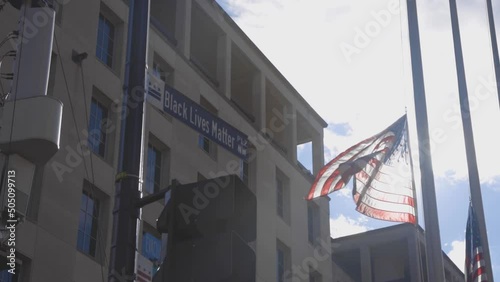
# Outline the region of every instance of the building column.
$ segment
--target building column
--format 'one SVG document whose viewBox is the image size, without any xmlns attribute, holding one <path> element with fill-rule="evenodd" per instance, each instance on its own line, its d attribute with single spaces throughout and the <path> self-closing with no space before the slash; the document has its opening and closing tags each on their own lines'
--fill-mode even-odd
<svg viewBox="0 0 500 282">
<path fill-rule="evenodd" d="M 370 247 L 366 245 L 364 245 L 360 247 L 361 267 L 361 272 L 362 282 L 371 282 L 372 280 L 371 256 Z"/>
<path fill-rule="evenodd" d="M 219 83 L 219 88 L 222 94 L 229 99 L 231 98 L 231 39 L 226 34 L 222 34 L 224 35 L 219 36 L 217 43 L 217 80 Z"/>
<path fill-rule="evenodd" d="M 408 246 L 409 266 L 410 274 L 412 282 L 417 282 L 422 281 L 422 268 L 421 255 L 422 249 L 419 244 L 420 242 L 418 235 L 418 229 L 413 230 L 412 228 L 413 232 L 408 237 Z"/>
<path fill-rule="evenodd" d="M 252 104 L 253 110 L 252 115 L 253 113 L 255 120 L 255 124 L 257 125 L 258 131 L 266 127 L 266 83 L 266 79 L 263 73 L 260 71 L 254 75 L 252 89 Z"/>
<path fill-rule="evenodd" d="M 283 112 L 284 122 L 286 126 L 287 133 L 288 141 L 286 142 L 288 146 L 287 147 L 289 159 L 294 163 L 297 163 L 297 113 L 296 108 L 292 105 L 291 107 L 283 106 Z"/>
<path fill-rule="evenodd" d="M 312 137 L 312 151 L 313 171 L 313 175 L 317 175 L 322 167 L 324 166 L 324 147 L 323 132 L 320 132 Z"/>
<path fill-rule="evenodd" d="M 176 2 L 176 19 L 175 36 L 177 41 L 177 45 L 180 51 L 186 58 L 190 58 L 190 43 L 191 39 L 192 5 L 192 0 L 184 0 Z"/>
</svg>

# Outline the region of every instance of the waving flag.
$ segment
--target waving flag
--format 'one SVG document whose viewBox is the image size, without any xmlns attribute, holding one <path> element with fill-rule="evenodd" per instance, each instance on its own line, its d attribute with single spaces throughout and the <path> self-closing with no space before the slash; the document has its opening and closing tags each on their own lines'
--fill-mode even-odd
<svg viewBox="0 0 500 282">
<path fill-rule="evenodd" d="M 353 197 L 359 212 L 371 217 L 384 220 L 415 223 L 415 213 L 414 190 L 412 183 L 412 175 L 407 137 L 406 114 L 383 131 L 376 135 L 362 141 L 340 154 L 321 169 L 307 196 L 307 200 L 326 195 L 344 187 L 354 175 L 355 176 L 353 192 Z"/>
<path fill-rule="evenodd" d="M 465 270 L 466 282 L 477 282 L 488 281 L 487 276 L 485 262 L 483 256 L 483 252 L 480 234 L 476 217 L 474 210 L 471 203 L 469 207 L 469 213 L 466 230 L 466 253 Z"/>
</svg>

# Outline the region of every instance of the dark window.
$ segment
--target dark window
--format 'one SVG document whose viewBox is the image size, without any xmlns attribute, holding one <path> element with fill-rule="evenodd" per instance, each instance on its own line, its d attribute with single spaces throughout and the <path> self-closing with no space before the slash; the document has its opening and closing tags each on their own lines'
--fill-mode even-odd
<svg viewBox="0 0 500 282">
<path fill-rule="evenodd" d="M 17 282 L 24 280 L 25 275 L 23 272 L 22 265 L 18 264 L 20 263 L 15 263 L 15 274 L 12 274 L 7 271 L 11 268 L 6 265 L 7 262 L 10 262 L 3 258 L 1 260 L 2 266 L 2 270 L 0 270 L 0 282 Z"/>
<path fill-rule="evenodd" d="M 316 271 L 310 271 L 309 274 L 309 282 L 322 282 L 322 278 L 321 274 Z"/>
<path fill-rule="evenodd" d="M 82 194 L 80 211 L 79 220 L 78 232 L 77 245 L 78 250 L 93 257 L 96 256 L 98 228 L 99 212 L 99 201 L 93 197 L 88 193 L 84 191 Z"/>
<path fill-rule="evenodd" d="M 16 277 L 15 279 L 15 275 L 10 274 L 7 269 L 0 271 L 0 282 L 13 282 L 18 281 Z"/>
<path fill-rule="evenodd" d="M 165 82 L 166 82 L 167 73 L 163 68 L 158 62 L 153 62 L 153 74 L 158 78 Z"/>
<path fill-rule="evenodd" d="M 112 67 L 113 59 L 114 37 L 114 25 L 106 18 L 101 14 L 99 16 L 98 31 L 96 51 L 96 56 L 105 64 L 110 67 Z"/>
<path fill-rule="evenodd" d="M 285 194 L 284 188 L 284 184 L 282 180 L 278 178 L 276 180 L 276 189 L 277 193 L 276 195 L 277 203 L 276 201 L 277 213 L 278 215 L 283 218 L 284 216 L 284 192 Z"/>
<path fill-rule="evenodd" d="M 285 254 L 283 250 L 281 250 L 278 246 L 277 251 L 277 282 L 284 282 L 285 264 Z"/>
<path fill-rule="evenodd" d="M 205 151 L 206 152 L 210 154 L 210 140 L 206 137 L 202 135 L 199 135 L 199 147 Z"/>
<path fill-rule="evenodd" d="M 151 194 L 159 191 L 161 187 L 162 154 L 157 148 L 150 144 L 148 145 L 147 162 L 147 173 L 145 191 Z"/>
<path fill-rule="evenodd" d="M 248 161 L 244 160 L 241 160 L 240 167 L 240 177 L 244 184 L 245 183 L 248 187 L 249 185 L 249 165 Z"/>
<path fill-rule="evenodd" d="M 104 105 L 99 102 L 94 98 L 92 98 L 91 103 L 90 113 L 89 128 L 89 138 L 88 142 L 89 144 L 89 148 L 95 153 L 101 156 L 101 157 L 105 157 L 106 131 L 105 133 L 104 126 L 107 119 L 107 109 Z"/>
<path fill-rule="evenodd" d="M 308 226 L 308 239 L 310 243 L 315 244 L 319 235 L 320 230 L 319 225 L 319 207 L 315 204 L 311 202 L 309 202 L 307 206 Z"/>
<path fill-rule="evenodd" d="M 308 211 L 307 209 L 308 219 L 308 238 L 309 242 L 314 242 L 315 235 L 314 232 L 314 213 L 313 209 L 311 205 L 308 205 Z"/>
<path fill-rule="evenodd" d="M 154 53 L 153 57 L 152 72 L 153 76 L 163 81 L 166 85 L 173 86 L 174 82 L 174 70 L 161 56 L 156 53 Z"/>
<path fill-rule="evenodd" d="M 212 159 L 216 159 L 217 155 L 217 150 L 216 152 L 217 145 L 211 140 L 207 137 L 203 135 L 199 135 L 198 142 L 198 146 L 209 155 Z"/>
<path fill-rule="evenodd" d="M 217 156 L 217 144 L 204 135 L 199 135 L 198 142 L 198 146 L 209 155 L 212 159 L 216 160 Z M 202 96 L 200 98 L 200 106 L 201 106 L 211 114 L 216 117 L 218 113 L 218 111 L 207 99 Z"/>
<path fill-rule="evenodd" d="M 148 232 L 143 232 L 142 249 L 142 255 L 146 257 L 148 259 L 153 262 L 158 262 L 160 261 L 161 251 L 161 239 L 154 235 Z"/>
</svg>

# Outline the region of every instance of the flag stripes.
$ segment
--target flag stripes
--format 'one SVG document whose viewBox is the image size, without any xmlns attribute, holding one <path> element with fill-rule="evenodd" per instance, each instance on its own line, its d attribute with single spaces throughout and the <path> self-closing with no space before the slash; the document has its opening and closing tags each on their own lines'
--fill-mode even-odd
<svg viewBox="0 0 500 282">
<path fill-rule="evenodd" d="M 362 213 L 368 216 L 383 220 L 408 222 L 415 223 L 415 208 L 414 191 L 412 187 L 411 169 L 409 161 L 409 151 L 406 144 L 406 134 L 400 136 L 399 143 L 394 143 L 391 149 L 393 149 L 392 153 L 385 162 L 378 167 L 378 172 L 376 167 L 368 166 L 356 174 L 354 189 L 354 200 L 358 205 L 357 210 Z"/>
<path fill-rule="evenodd" d="M 466 233 L 466 253 L 465 270 L 466 282 L 479 282 L 488 281 L 488 276 L 486 272 L 486 263 L 483 257 L 483 253 L 482 242 L 479 232 L 478 224 L 476 216 L 473 208 L 470 202 L 469 210 L 469 214 L 467 222 Z"/>
<path fill-rule="evenodd" d="M 326 195 L 343 187 L 339 187 L 336 189 L 332 189 L 332 183 L 337 177 L 340 173 L 338 170 L 340 164 L 349 161 L 351 161 L 357 156 L 364 151 L 364 149 L 372 143 L 375 138 L 371 137 L 353 146 L 346 151 L 342 153 L 331 161 L 325 166 L 321 169 L 313 185 L 316 189 L 312 189 L 308 196 L 309 200 L 317 197 Z"/>
<path fill-rule="evenodd" d="M 385 130 L 356 144 L 340 154 L 321 169 L 312 186 L 307 198 L 308 200 L 331 193 L 344 187 L 353 176 L 355 176 L 353 184 L 353 198 L 356 203 L 358 211 L 368 216 L 384 220 L 415 223 L 415 209 L 414 188 L 412 184 L 412 174 L 410 165 L 409 150 L 407 135 L 406 114 Z"/>
<path fill-rule="evenodd" d="M 414 214 L 394 212 L 393 211 L 389 212 L 385 210 L 382 210 L 371 207 L 363 203 L 359 203 L 361 204 L 355 209 L 359 212 L 373 218 L 389 221 L 398 222 L 404 222 L 415 223 L 416 219 Z"/>
</svg>

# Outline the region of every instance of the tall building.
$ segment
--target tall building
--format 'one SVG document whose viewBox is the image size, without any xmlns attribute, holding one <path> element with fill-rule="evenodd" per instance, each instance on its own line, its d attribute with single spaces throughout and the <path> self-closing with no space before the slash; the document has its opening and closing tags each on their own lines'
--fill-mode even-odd
<svg viewBox="0 0 500 282">
<path fill-rule="evenodd" d="M 149 99 L 146 106 L 143 154 L 144 165 L 142 190 L 146 196 L 166 187 L 175 179 L 182 183 L 189 183 L 222 175 L 238 174 L 257 197 L 257 239 L 253 246 L 256 253 L 256 281 L 332 281 L 332 258 L 320 255 L 319 249 L 330 250 L 329 212 L 328 197 L 309 202 L 303 200 L 316 174 L 323 164 L 323 130 L 328 124 L 321 118 L 214 0 L 151 0 L 148 63 L 149 82 L 188 98 L 194 106 L 203 108 L 215 119 L 223 121 L 248 137 L 249 161 L 244 161 L 226 136 L 218 141 L 189 125 L 184 112 L 177 115 L 155 106 L 154 99 Z M 24 222 L 16 227 L 16 255 L 17 271 L 15 277 L 0 276 L 0 281 L 105 281 L 108 271 L 120 131 L 123 118 L 121 108 L 123 93 L 128 17 L 128 1 L 120 0 L 87 1 L 69 0 L 49 0 L 56 13 L 47 95 L 63 102 L 63 109 L 59 151 L 47 162 L 35 165 Z M 165 204 L 159 201 L 145 207 L 142 212 L 138 251 L 156 264 L 161 260 L 161 236 L 155 229 L 156 221 Z M 6 38 L 11 31 L 17 30 L 21 12 L 8 4 L 0 12 L 0 39 Z M 33 25 L 35 33 L 46 24 L 47 15 L 38 14 L 25 20 Z M 298 146 L 306 146 L 310 159 L 302 164 L 297 157 Z M 11 39 L 0 50 L 0 55 L 16 47 Z M 11 63 L 6 59 L 1 71 L 10 71 Z M 5 244 L 1 248 L 3 256 L 9 250 Z M 11 83 L 2 79 L 5 89 Z M 30 84 L 29 78 L 19 82 Z"/>
</svg>

